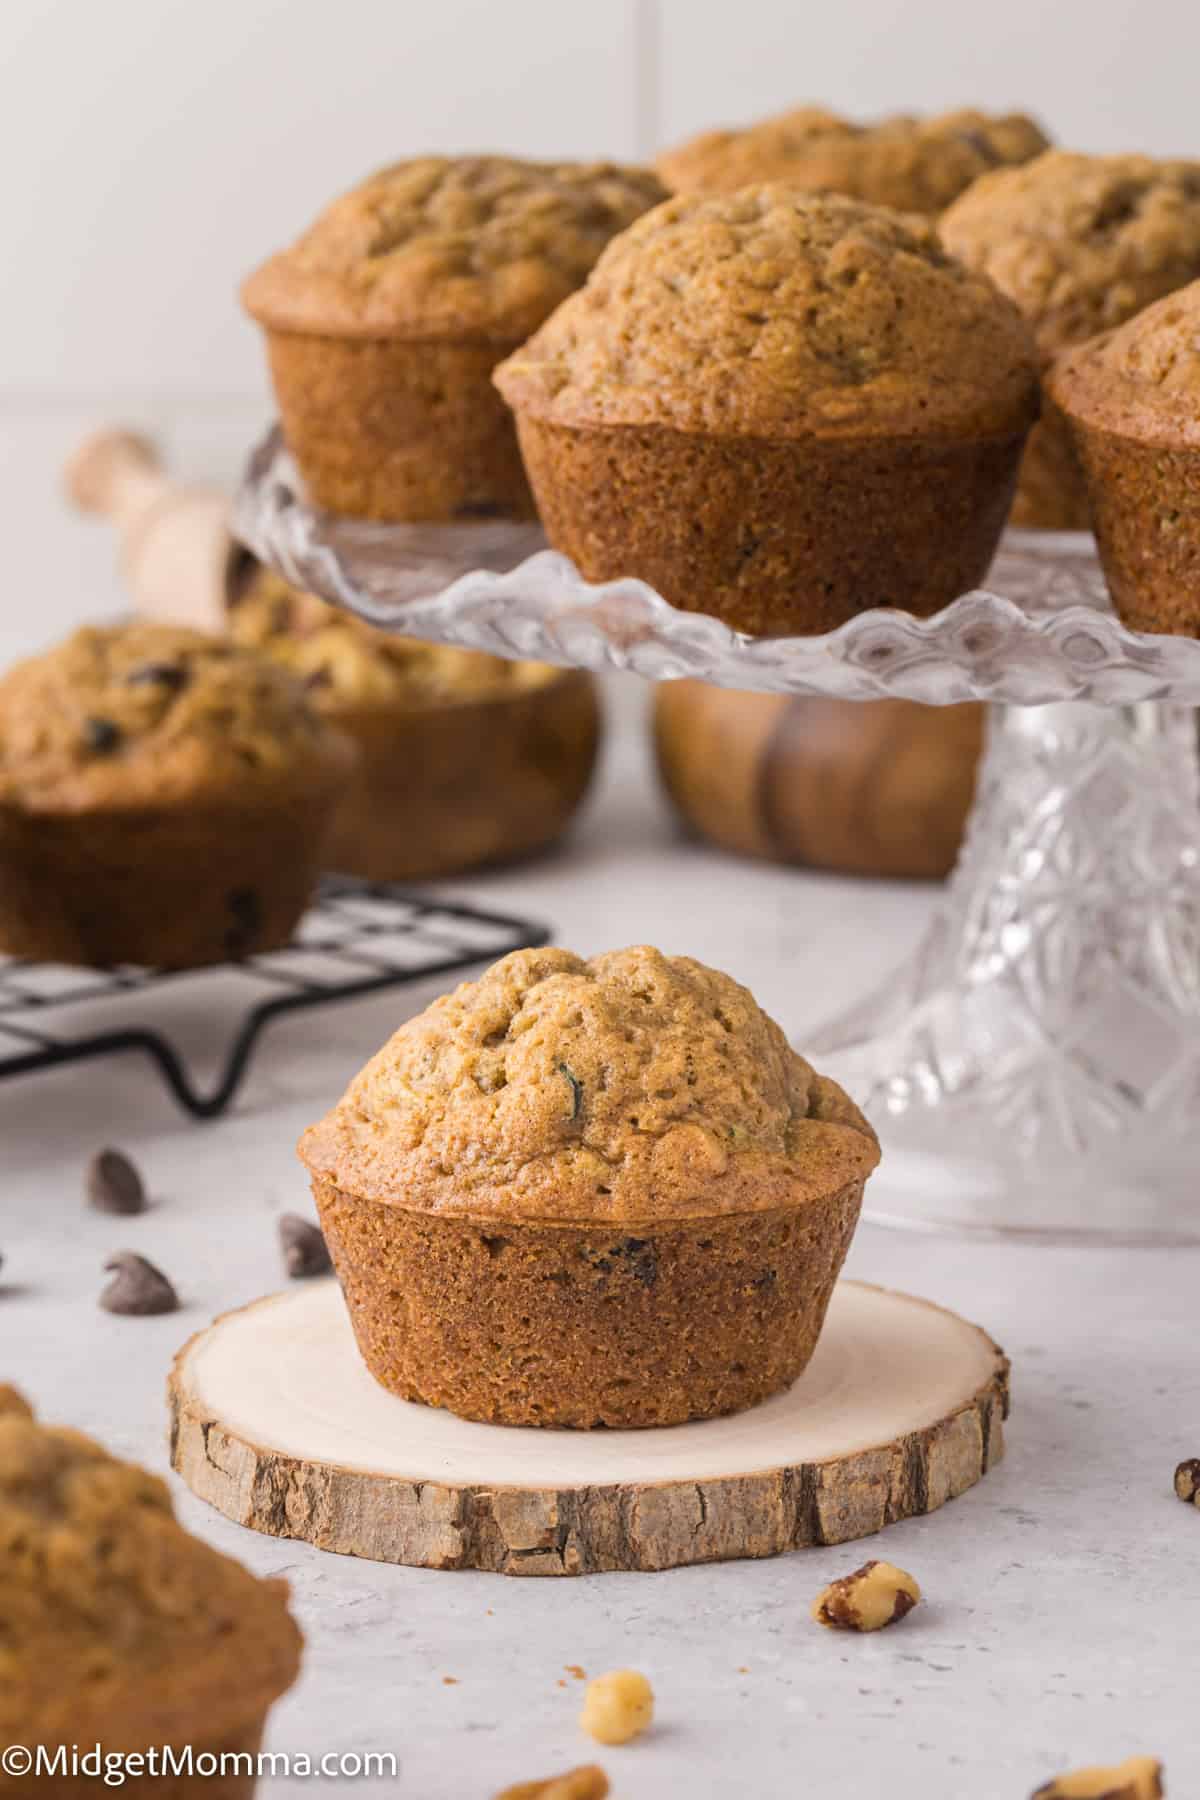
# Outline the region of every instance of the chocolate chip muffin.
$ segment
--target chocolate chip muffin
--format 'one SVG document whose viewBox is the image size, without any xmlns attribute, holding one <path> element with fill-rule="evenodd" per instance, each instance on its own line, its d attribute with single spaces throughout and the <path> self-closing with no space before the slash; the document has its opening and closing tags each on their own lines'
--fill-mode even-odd
<svg viewBox="0 0 1200 1800">
<path fill-rule="evenodd" d="M 231 607 L 229 621 L 233 640 L 278 660 L 302 681 L 315 708 L 355 742 L 359 761 L 338 805 L 327 854 L 332 866 L 376 880 L 426 879 L 528 854 L 551 843 L 562 834 L 587 791 L 599 741 L 600 713 L 595 681 L 588 674 L 393 636 L 292 587 L 270 570 L 261 570 Z"/>
<path fill-rule="evenodd" d="M 768 185 L 724 195 L 680 195 L 647 214 L 609 246 L 586 285 L 496 372 L 496 382 L 516 413 L 522 450 L 547 534 L 593 580 L 638 575 L 680 608 L 712 613 L 745 632 L 769 634 L 827 631 L 866 608 L 888 605 L 930 614 L 983 578 L 1006 515 L 1022 445 L 1038 406 L 1035 350 L 1015 306 L 945 253 L 930 225 L 854 201 Z"/>
<path fill-rule="evenodd" d="M 394 163 L 333 203 L 298 242 L 260 267 L 242 287 L 244 307 L 264 327 L 284 435 L 315 502 L 336 512 L 384 520 L 446 521 L 534 513 L 509 417 L 490 386 L 491 369 L 583 281 L 608 239 L 664 195 L 650 172 L 607 164 L 543 164 L 497 156 L 429 157 Z"/>
<path fill-rule="evenodd" d="M 353 748 L 317 716 L 295 679 L 263 657 L 181 627 L 134 622 L 79 631 L 58 648 L 13 667 L 0 681 L 0 950 L 20 957 L 95 965 L 129 963 L 178 968 L 239 958 L 286 942 L 313 889 L 335 804 L 353 766 Z"/>
<path fill-rule="evenodd" d="M 1063 355 L 1050 369 L 1047 390 L 1070 435 L 1084 479 L 1104 571 L 1118 613 L 1133 629 L 1200 636 L 1200 284 L 1199 280 L 1148 307 L 1123 326 Z"/>
<path fill-rule="evenodd" d="M 11 1389 L 0 1406 L 0 1747 L 91 1752 L 98 1743 L 105 1757 L 191 1747 L 194 1757 L 255 1757 L 269 1708 L 297 1677 L 302 1639 L 287 1609 L 286 1583 L 259 1579 L 184 1530 L 175 1519 L 168 1489 L 155 1475 L 110 1456 L 99 1444 L 73 1430 L 40 1426 Z M 254 1774 L 231 1763 L 221 1775 L 142 1774 L 133 1785 L 149 1800 L 244 1800 L 254 1792 Z M 72 1772 L 69 1762 L 49 1776 L 0 1772 L 0 1795 L 54 1794 L 58 1800 L 85 1800 L 102 1789 L 102 1777 Z"/>
<path fill-rule="evenodd" d="M 1021 167 L 986 175 L 945 214 L 940 227 L 946 246 L 968 266 L 986 275 L 1019 306 L 1035 335 L 1043 368 L 1060 352 L 1124 323 L 1152 302 L 1200 277 L 1200 161 L 1159 161 L 1143 155 L 1094 156 L 1054 150 Z M 1066 433 L 1051 407 L 1029 440 L 1013 512 L 1013 523 L 1029 527 L 1084 529 L 1090 524 L 1086 492 Z"/>
<path fill-rule="evenodd" d="M 1049 141 L 1036 121 L 1019 114 L 992 116 L 970 108 L 927 119 L 898 114 L 869 124 L 852 122 L 820 107 L 805 106 L 745 128 L 707 131 L 658 157 L 656 167 L 667 187 L 676 192 L 731 191 L 753 183 L 778 182 L 809 191 L 839 193 L 874 204 L 930 215 L 938 214 L 983 174 L 998 167 L 1023 164 L 1047 148 Z"/>
<path fill-rule="evenodd" d="M 659 1426 L 741 1410 L 793 1382 L 810 1360 L 879 1150 L 870 1126 L 838 1086 L 813 1072 L 741 985 L 693 960 L 639 947 L 584 960 L 562 949 L 515 952 L 402 1026 L 300 1144 L 362 1356 L 374 1377 L 392 1392 L 481 1421 L 542 1426 Z"/>
</svg>

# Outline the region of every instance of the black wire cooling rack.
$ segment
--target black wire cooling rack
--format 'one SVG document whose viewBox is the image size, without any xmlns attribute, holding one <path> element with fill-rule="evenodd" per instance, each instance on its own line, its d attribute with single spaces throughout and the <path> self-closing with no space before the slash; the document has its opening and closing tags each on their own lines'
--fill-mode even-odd
<svg viewBox="0 0 1200 1800">
<path fill-rule="evenodd" d="M 269 1021 L 287 1014 L 451 973 L 517 949 L 546 943 L 550 932 L 540 924 L 460 904 L 452 904 L 397 887 L 336 876 L 326 878 L 289 947 L 218 967 L 250 983 L 233 1016 L 231 1034 L 216 1082 L 205 1092 L 193 1082 L 181 1053 L 163 1032 L 138 1024 L 95 1030 L 86 1027 L 115 1001 L 161 989 L 189 974 L 194 980 L 214 971 L 160 971 L 131 967 L 95 970 L 0 958 L 0 1079 L 124 1051 L 141 1050 L 152 1058 L 179 1104 L 196 1118 L 214 1118 L 230 1104 L 245 1074 L 258 1038 Z"/>
</svg>

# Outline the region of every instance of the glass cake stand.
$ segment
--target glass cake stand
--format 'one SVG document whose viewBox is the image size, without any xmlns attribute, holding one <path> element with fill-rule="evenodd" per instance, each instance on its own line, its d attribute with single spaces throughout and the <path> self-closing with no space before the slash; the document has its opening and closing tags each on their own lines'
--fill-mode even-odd
<svg viewBox="0 0 1200 1800">
<path fill-rule="evenodd" d="M 989 702 L 988 740 L 965 844 L 930 931 L 912 960 L 844 1016 L 805 1036 L 804 1046 L 858 1098 L 880 1131 L 886 1157 L 869 1190 L 874 1218 L 924 1227 L 1136 1244 L 1200 1242 L 1200 769 L 1194 708 L 1200 705 L 1200 641 L 1130 632 L 1113 615 L 1089 534 L 1008 534 L 983 590 L 966 594 L 929 621 L 891 610 L 867 611 L 825 637 L 752 639 L 705 615 L 679 612 L 637 579 L 591 585 L 529 525 L 484 520 L 461 526 L 374 526 L 313 511 L 274 432 L 253 456 L 235 510 L 235 530 L 251 550 L 295 583 L 401 634 L 567 665 L 630 670 L 657 681 L 689 676 L 732 688 L 857 700 L 896 697 L 937 705 Z"/>
</svg>

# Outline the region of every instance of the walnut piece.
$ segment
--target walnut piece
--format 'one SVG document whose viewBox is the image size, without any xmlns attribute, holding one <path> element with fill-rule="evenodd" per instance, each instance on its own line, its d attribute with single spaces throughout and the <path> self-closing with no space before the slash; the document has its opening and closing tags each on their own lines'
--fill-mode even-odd
<svg viewBox="0 0 1200 1800">
<path fill-rule="evenodd" d="M 654 1702 L 653 1692 L 647 1679 L 637 1671 L 627 1669 L 612 1671 L 598 1677 L 588 1684 L 580 1720 L 581 1727 L 599 1742 L 611 1745 L 625 1743 L 644 1731 L 652 1721 Z"/>
<path fill-rule="evenodd" d="M 1182 1502 L 1200 1505 L 1200 1458 L 1191 1458 L 1180 1462 L 1175 1471 L 1174 1480 L 1175 1493 Z"/>
<path fill-rule="evenodd" d="M 1059 1776 L 1035 1790 L 1032 1800 L 1161 1800 L 1165 1793 L 1162 1764 L 1150 1756 L 1133 1756 L 1118 1766 L 1086 1768 Z"/>
<path fill-rule="evenodd" d="M 920 1588 L 912 1575 L 885 1561 L 871 1560 L 849 1575 L 838 1579 L 825 1588 L 813 1603 L 812 1616 L 820 1624 L 830 1628 L 872 1632 L 895 1623 L 911 1611 L 921 1598 Z"/>
<path fill-rule="evenodd" d="M 610 1791 L 609 1783 L 603 1770 L 595 1764 L 578 1767 L 558 1776 L 516 1784 L 507 1788 L 497 1796 L 497 1800 L 604 1800 Z"/>
</svg>

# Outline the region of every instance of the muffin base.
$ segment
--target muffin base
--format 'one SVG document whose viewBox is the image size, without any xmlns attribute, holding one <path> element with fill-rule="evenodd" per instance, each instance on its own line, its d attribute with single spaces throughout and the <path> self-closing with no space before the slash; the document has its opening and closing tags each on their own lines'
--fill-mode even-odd
<svg viewBox="0 0 1200 1800">
<path fill-rule="evenodd" d="M 515 344 L 323 337 L 267 330 L 268 353 L 284 438 L 299 467 L 312 501 L 320 507 L 348 516 L 390 521 L 448 521 L 487 517 L 532 517 L 534 508 L 509 411 L 490 381 L 492 370 Z"/>
<path fill-rule="evenodd" d="M 576 427 L 525 415 L 518 417 L 519 443 L 550 542 L 571 557 L 588 580 L 641 577 L 678 608 L 714 614 L 736 629 L 759 635 L 822 633 L 873 607 L 892 606 L 927 617 L 983 580 L 1011 505 L 1024 435 L 947 443 L 895 438 L 774 440 L 706 437 L 650 427 Z"/>
<path fill-rule="evenodd" d="M 383 1387 L 402 1397 L 482 1422 L 527 1426 L 638 1428 L 669 1425 L 744 1410 L 797 1380 L 811 1357 L 861 1209 L 863 1183 L 794 1208 L 642 1226 L 585 1226 L 430 1215 L 350 1195 L 323 1177 L 313 1177 L 313 1192 L 360 1351 L 369 1371 Z"/>
<path fill-rule="evenodd" d="M 1092 519 L 1103 569 L 1118 616 L 1134 630 L 1200 637 L 1200 446 L 1167 446 L 1094 428 L 1076 417 L 1071 420 L 1072 439 L 1088 486 Z"/>
<path fill-rule="evenodd" d="M 375 708 L 339 713 L 337 723 L 359 746 L 359 764 L 338 809 L 329 842 L 329 860 L 339 869 L 379 881 L 431 878 L 530 853 L 549 844 L 563 832 L 582 799 L 594 768 L 600 729 L 600 709 L 594 680 L 584 672 L 570 671 L 546 684 L 494 698 L 408 712 Z"/>
<path fill-rule="evenodd" d="M 257 1785 L 257 1772 L 246 1774 L 231 1768 L 225 1773 L 160 1774 L 129 1777 L 127 1785 L 142 1800 L 251 1800 Z M 96 1800 L 96 1795 L 116 1791 L 106 1786 L 100 1777 L 64 1773 L 48 1780 L 0 1775 L 0 1796 L 36 1796 L 43 1792 L 60 1800 Z M 193 1768 L 201 1756 L 248 1756 L 255 1759 L 261 1748 L 265 1720 L 260 1720 L 215 1742 L 206 1739 L 180 1740 L 172 1746 L 178 1755 L 189 1742 L 193 1751 Z M 131 1754 L 114 1734 L 99 1740 L 105 1751 Z M 96 1738 L 84 1740 L 82 1732 L 77 1740 L 81 1760 L 94 1747 Z M 51 1755 L 58 1746 L 49 1746 Z"/>
<path fill-rule="evenodd" d="M 252 806 L 41 814 L 0 806 L 0 952 L 31 959 L 92 966 L 132 963 L 164 968 L 183 968 L 240 959 L 287 943 L 310 898 L 324 861 L 325 835 L 336 790 L 315 788 Z"/>
</svg>

